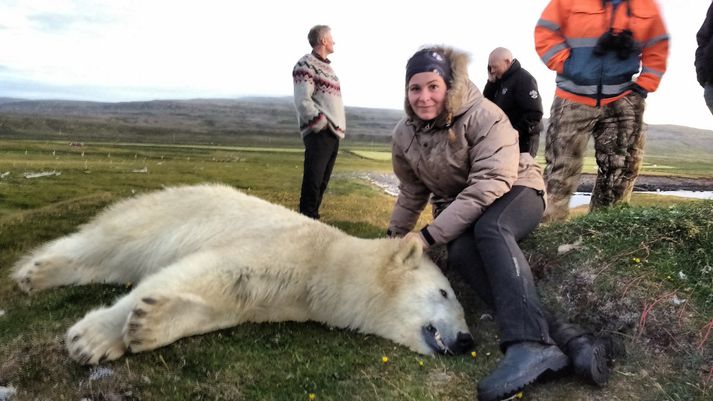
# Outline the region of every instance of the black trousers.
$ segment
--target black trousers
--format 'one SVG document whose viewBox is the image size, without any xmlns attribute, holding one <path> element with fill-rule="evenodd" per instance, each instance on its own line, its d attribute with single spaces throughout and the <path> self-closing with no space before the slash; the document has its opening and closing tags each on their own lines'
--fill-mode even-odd
<svg viewBox="0 0 713 401">
<path fill-rule="evenodd" d="M 333 169 L 338 152 L 339 144 L 339 138 L 331 132 L 330 128 L 325 128 L 324 130 L 308 134 L 304 136 L 303 141 L 305 146 L 304 169 L 299 208 L 300 213 L 315 219 L 319 219 L 319 209 Z"/>
<path fill-rule="evenodd" d="M 448 244 L 448 264 L 459 271 L 468 283 L 488 305 L 494 308 L 496 322 L 500 331 L 501 347 L 504 351 L 510 344 L 523 341 L 531 341 L 549 344 L 555 344 L 550 334 L 546 316 L 538 298 L 529 264 L 517 243 L 536 228 L 544 211 L 544 201 L 542 192 L 526 187 L 514 186 L 509 192 L 491 204 L 470 229 Z"/>
</svg>

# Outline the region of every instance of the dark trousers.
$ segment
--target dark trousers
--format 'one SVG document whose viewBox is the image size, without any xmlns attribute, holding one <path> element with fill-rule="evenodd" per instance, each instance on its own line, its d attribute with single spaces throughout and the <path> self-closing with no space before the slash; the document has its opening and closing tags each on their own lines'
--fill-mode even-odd
<svg viewBox="0 0 713 401">
<path fill-rule="evenodd" d="M 531 270 L 526 258 L 517 242 L 532 232 L 538 225 L 544 210 L 543 194 L 533 189 L 521 186 L 514 186 L 509 192 L 491 204 L 470 229 L 448 244 L 448 265 L 460 272 L 467 282 L 489 306 L 494 307 L 495 319 L 499 329 L 502 349 L 515 342 L 531 341 L 549 344 L 554 344 L 549 332 L 547 319 L 537 295 Z"/>
<path fill-rule="evenodd" d="M 300 213 L 315 219 L 319 219 L 319 208 L 321 204 L 323 195 L 327 187 L 335 162 L 338 153 L 339 143 L 339 138 L 334 135 L 328 127 L 321 131 L 307 134 L 303 139 L 305 146 L 304 169 L 299 208 Z"/>
</svg>

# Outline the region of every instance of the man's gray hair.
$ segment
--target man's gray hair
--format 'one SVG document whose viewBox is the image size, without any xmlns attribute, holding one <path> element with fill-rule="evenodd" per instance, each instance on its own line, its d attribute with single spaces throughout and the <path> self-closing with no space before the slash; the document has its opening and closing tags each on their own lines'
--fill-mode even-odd
<svg viewBox="0 0 713 401">
<path fill-rule="evenodd" d="M 308 34 L 308 39 L 309 43 L 313 48 L 320 44 L 322 40 L 325 36 L 331 29 L 328 25 L 316 25 L 311 28 Z"/>
</svg>

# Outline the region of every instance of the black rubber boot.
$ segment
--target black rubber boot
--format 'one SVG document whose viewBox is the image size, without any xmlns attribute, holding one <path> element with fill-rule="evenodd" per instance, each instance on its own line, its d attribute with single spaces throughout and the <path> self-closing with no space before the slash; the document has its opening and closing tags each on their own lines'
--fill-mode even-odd
<svg viewBox="0 0 713 401">
<path fill-rule="evenodd" d="M 556 372 L 568 367 L 569 359 L 556 345 L 550 345 L 533 342 L 520 342 L 509 346 L 502 361 L 492 373 L 478 383 L 478 401 L 498 401 L 511 396 L 520 391 L 526 386 L 534 382 L 545 373 L 549 371 Z"/>
<path fill-rule="evenodd" d="M 569 341 L 566 352 L 571 361 L 575 374 L 599 386 L 603 386 L 607 384 L 609 373 L 608 363 L 610 352 L 605 341 L 591 335 L 584 335 L 575 338 Z"/>
<path fill-rule="evenodd" d="M 609 369 L 608 362 L 612 359 L 612 339 L 597 337 L 589 333 L 577 324 L 567 322 L 552 315 L 548 315 L 547 318 L 551 336 L 562 350 L 566 353 L 569 358 L 575 374 L 590 382 L 599 386 L 606 385 L 609 375 Z"/>
</svg>

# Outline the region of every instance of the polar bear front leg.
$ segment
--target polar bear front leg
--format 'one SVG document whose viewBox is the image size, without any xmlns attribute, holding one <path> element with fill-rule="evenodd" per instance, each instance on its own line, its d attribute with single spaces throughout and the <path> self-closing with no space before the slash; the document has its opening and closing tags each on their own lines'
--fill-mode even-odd
<svg viewBox="0 0 713 401">
<path fill-rule="evenodd" d="M 238 323 L 234 314 L 227 311 L 223 311 L 216 305 L 210 305 L 206 299 L 195 293 L 182 293 L 178 294 L 157 293 L 143 296 L 136 304 L 130 313 L 123 330 L 124 334 L 123 340 L 129 351 L 134 353 L 152 350 L 170 344 L 181 338 L 197 334 L 201 334 L 223 328 L 232 326 Z"/>
<path fill-rule="evenodd" d="M 245 321 L 245 316 L 238 302 L 238 298 L 231 292 L 234 270 L 239 268 L 233 266 L 222 253 L 207 252 L 191 255 L 149 277 L 134 290 L 135 301 L 130 311 L 123 330 L 123 342 L 132 353 L 152 350 L 171 343 L 181 338 L 233 326 Z"/>
<path fill-rule="evenodd" d="M 129 293 L 118 301 L 112 306 L 91 311 L 87 315 L 68 330 L 65 339 L 65 345 L 71 358 L 82 364 L 96 364 L 121 357 L 127 351 L 123 339 L 123 329 L 134 302 L 133 294 Z"/>
</svg>

